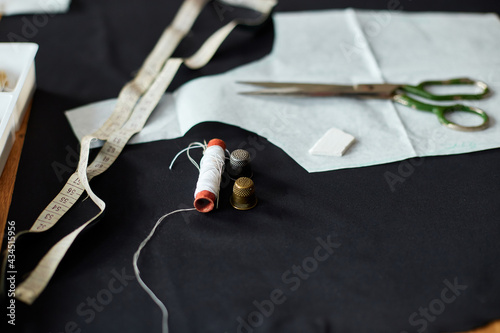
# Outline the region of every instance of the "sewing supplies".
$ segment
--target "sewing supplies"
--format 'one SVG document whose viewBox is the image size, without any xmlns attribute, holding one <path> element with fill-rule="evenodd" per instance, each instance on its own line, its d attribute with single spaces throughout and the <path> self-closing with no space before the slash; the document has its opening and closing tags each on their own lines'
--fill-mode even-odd
<svg viewBox="0 0 500 333">
<path fill-rule="evenodd" d="M 256 206 L 257 202 L 257 198 L 255 194 L 255 188 L 253 180 L 247 177 L 240 177 L 234 183 L 232 196 L 230 198 L 230 202 L 233 207 L 238 210 L 248 210 Z"/>
<path fill-rule="evenodd" d="M 194 207 L 200 212 L 205 213 L 211 211 L 215 207 L 215 203 L 219 196 L 221 179 L 225 164 L 225 154 L 226 146 L 223 140 L 217 139 L 212 139 L 209 142 L 200 163 L 200 172 L 196 187 L 195 194 Z"/>
<path fill-rule="evenodd" d="M 7 75 L 4 71 L 0 71 L 0 92 L 1 92 L 5 91 L 8 85 L 9 84 Z"/>
<path fill-rule="evenodd" d="M 31 305 L 46 287 L 65 254 L 75 239 L 84 228 L 102 214 L 106 205 L 91 189 L 89 182 L 92 178 L 106 171 L 117 158 L 130 138 L 141 130 L 182 63 L 192 69 L 201 68 L 210 60 L 218 48 L 229 34 L 238 24 L 257 25 L 265 21 L 276 3 L 272 1 L 238 1 L 235 5 L 255 10 L 260 14 L 256 19 L 233 20 L 211 35 L 195 54 L 188 58 L 170 58 L 176 47 L 190 30 L 192 25 L 208 0 L 185 0 L 172 23 L 164 32 L 134 79 L 125 85 L 120 94 L 115 108 L 112 114 L 98 130 L 82 139 L 78 169 L 68 180 L 61 191 L 42 212 L 29 231 L 18 233 L 17 237 L 27 233 L 42 232 L 51 228 L 77 201 L 85 191 L 100 210 L 95 216 L 56 243 L 45 255 L 31 273 L 16 289 L 16 298 Z M 89 164 L 90 143 L 98 138 L 106 142 L 93 161 Z M 5 275 L 6 265 L 4 260 L 3 272 Z"/>
<path fill-rule="evenodd" d="M 225 152 L 229 153 L 223 140 L 219 139 L 211 139 L 208 144 L 203 144 L 199 142 L 190 143 L 187 148 L 181 150 L 173 159 L 169 167 L 171 170 L 175 161 L 183 152 L 187 152 L 188 158 L 199 170 L 199 177 L 196 185 L 194 206 L 197 211 L 204 213 L 210 212 L 214 208 L 219 196 L 220 187 L 222 176 L 226 162 Z M 253 208 L 257 203 L 257 199 L 255 193 L 254 183 L 251 178 L 240 175 L 244 173 L 251 175 L 250 162 L 250 156 L 249 152 L 243 149 L 235 149 L 230 155 L 226 169 L 230 175 L 239 175 L 233 186 L 233 191 L 229 201 L 233 207 L 239 210 L 247 210 Z M 203 148 L 204 152 L 199 166 L 189 154 L 189 150 L 194 148 Z"/>
<path fill-rule="evenodd" d="M 247 177 L 252 178 L 252 172 L 250 162 L 251 158 L 249 152 L 243 149 L 237 149 L 230 153 L 229 165 L 227 163 L 227 170 L 228 174 L 233 181 L 240 177 Z"/>
<path fill-rule="evenodd" d="M 263 90 L 246 92 L 242 92 L 239 94 L 252 95 L 270 95 L 316 97 L 328 97 L 332 96 L 385 99 L 391 99 L 400 104 L 416 109 L 433 113 L 437 116 L 439 122 L 450 129 L 462 131 L 476 131 L 483 130 L 488 127 L 489 119 L 487 114 L 481 109 L 461 104 L 449 105 L 438 105 L 428 104 L 410 97 L 408 93 L 426 99 L 436 101 L 469 100 L 476 100 L 481 99 L 487 96 L 489 92 L 489 88 L 484 82 L 472 80 L 467 78 L 459 78 L 450 80 L 436 81 L 425 81 L 415 86 L 406 84 L 368 84 L 346 85 L 324 84 L 292 83 L 264 82 L 237 82 L 240 83 L 268 88 Z M 459 94 L 439 95 L 433 94 L 426 89 L 432 86 L 453 86 L 456 85 L 472 85 L 482 90 L 475 94 Z M 482 123 L 478 125 L 468 126 L 459 125 L 446 118 L 446 114 L 454 112 L 465 112 L 474 114 L 478 116 L 482 119 Z"/>
</svg>

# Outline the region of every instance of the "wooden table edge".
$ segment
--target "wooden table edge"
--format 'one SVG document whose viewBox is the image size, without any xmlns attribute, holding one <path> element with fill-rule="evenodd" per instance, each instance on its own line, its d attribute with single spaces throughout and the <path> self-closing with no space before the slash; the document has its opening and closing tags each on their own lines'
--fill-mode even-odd
<svg viewBox="0 0 500 333">
<path fill-rule="evenodd" d="M 7 160 L 0 178 L 0 249 L 3 243 L 4 232 L 12 199 L 13 192 L 18 169 L 18 167 L 27 129 L 27 126 L 31 109 L 31 103 L 30 103 L 19 129 L 15 134 L 15 139 Z"/>
</svg>

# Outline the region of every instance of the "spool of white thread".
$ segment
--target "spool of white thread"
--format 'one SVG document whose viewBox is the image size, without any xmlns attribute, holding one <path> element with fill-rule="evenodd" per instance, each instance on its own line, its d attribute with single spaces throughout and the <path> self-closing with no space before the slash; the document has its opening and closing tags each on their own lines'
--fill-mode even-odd
<svg viewBox="0 0 500 333">
<path fill-rule="evenodd" d="M 194 196 L 195 196 L 194 207 L 200 212 L 205 213 L 211 211 L 215 207 L 215 203 L 219 195 L 221 179 L 225 163 L 225 154 L 226 146 L 223 140 L 217 139 L 211 139 L 208 144 L 200 163 L 200 172 Z"/>
</svg>

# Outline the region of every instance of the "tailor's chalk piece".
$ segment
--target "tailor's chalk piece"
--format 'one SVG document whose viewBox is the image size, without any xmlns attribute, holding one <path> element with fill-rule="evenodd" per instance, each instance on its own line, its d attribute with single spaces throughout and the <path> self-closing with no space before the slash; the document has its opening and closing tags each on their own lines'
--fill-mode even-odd
<svg viewBox="0 0 500 333">
<path fill-rule="evenodd" d="M 344 155 L 344 154 L 355 141 L 355 137 L 336 128 L 331 128 L 319 139 L 309 151 L 310 155 L 329 156 L 333 156 L 340 157 Z"/>
</svg>

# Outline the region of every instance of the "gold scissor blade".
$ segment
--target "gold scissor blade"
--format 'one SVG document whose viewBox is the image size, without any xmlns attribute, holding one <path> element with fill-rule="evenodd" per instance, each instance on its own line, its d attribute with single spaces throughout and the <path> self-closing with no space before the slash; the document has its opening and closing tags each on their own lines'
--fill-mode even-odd
<svg viewBox="0 0 500 333">
<path fill-rule="evenodd" d="M 380 84 L 345 85 L 329 84 L 301 83 L 260 82 L 246 81 L 241 81 L 237 83 L 267 88 L 262 90 L 242 92 L 239 94 L 250 95 L 274 95 L 297 96 L 309 96 L 314 97 L 325 96 L 346 96 L 370 98 L 389 98 L 392 94 L 400 85 Z"/>
</svg>

